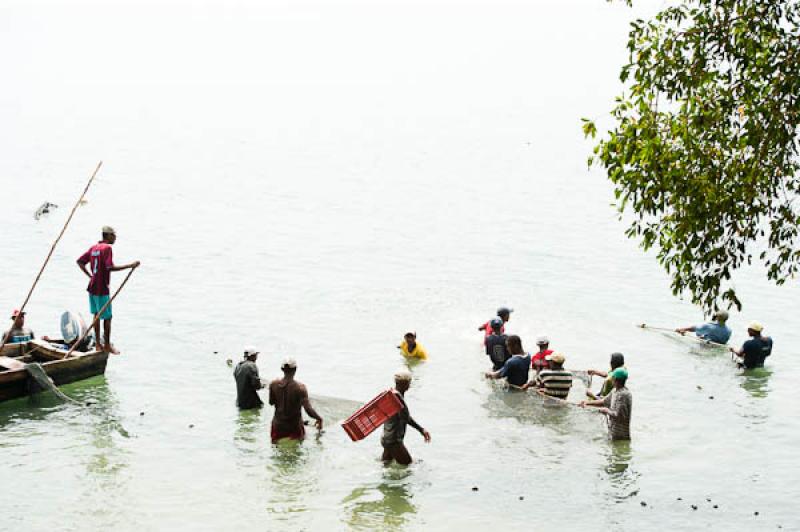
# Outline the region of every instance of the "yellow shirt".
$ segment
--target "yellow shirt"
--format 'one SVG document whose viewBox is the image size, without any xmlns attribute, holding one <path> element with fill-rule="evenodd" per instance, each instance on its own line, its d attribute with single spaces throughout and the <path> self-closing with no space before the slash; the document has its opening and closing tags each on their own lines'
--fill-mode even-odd
<svg viewBox="0 0 800 532">
<path fill-rule="evenodd" d="M 404 339 L 400 346 L 403 355 L 410 357 L 418 358 L 423 360 L 427 360 L 427 354 L 423 347 L 417 342 L 414 349 L 412 352 L 409 352 L 407 343 Z"/>
</svg>

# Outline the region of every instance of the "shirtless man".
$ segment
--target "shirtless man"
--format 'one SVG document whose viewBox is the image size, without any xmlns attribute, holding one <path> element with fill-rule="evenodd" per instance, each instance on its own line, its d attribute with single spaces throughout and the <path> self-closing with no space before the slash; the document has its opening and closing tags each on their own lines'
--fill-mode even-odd
<svg viewBox="0 0 800 532">
<path fill-rule="evenodd" d="M 316 420 L 315 426 L 318 430 L 322 430 L 323 420 L 311 405 L 305 385 L 294 379 L 298 365 L 294 359 L 286 358 L 281 367 L 284 377 L 272 381 L 269 386 L 269 404 L 274 406 L 275 410 L 271 427 L 271 434 L 272 444 L 283 438 L 298 440 L 304 439 L 305 432 L 301 414 L 302 407 L 310 417 Z"/>
</svg>

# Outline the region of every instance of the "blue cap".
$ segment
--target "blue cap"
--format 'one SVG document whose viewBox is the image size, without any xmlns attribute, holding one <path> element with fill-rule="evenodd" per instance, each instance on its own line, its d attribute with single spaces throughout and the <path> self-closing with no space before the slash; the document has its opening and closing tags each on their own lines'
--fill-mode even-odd
<svg viewBox="0 0 800 532">
<path fill-rule="evenodd" d="M 502 319 L 498 317 L 497 317 L 490 319 L 490 325 L 492 329 L 498 331 L 502 328 L 504 323 Z"/>
</svg>

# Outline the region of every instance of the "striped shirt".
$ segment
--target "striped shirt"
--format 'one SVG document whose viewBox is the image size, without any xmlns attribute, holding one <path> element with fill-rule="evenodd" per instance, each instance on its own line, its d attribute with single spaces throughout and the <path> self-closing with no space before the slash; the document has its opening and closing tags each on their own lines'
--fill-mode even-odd
<svg viewBox="0 0 800 532">
<path fill-rule="evenodd" d="M 573 376 L 571 372 L 561 369 L 554 370 L 552 369 L 544 369 L 538 375 L 538 381 L 540 386 L 546 395 L 563 399 L 567 399 L 572 383 Z"/>
</svg>

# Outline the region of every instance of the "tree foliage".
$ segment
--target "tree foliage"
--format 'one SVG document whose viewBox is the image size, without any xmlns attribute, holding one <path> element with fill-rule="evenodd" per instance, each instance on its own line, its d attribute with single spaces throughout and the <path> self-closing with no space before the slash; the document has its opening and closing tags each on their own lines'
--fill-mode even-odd
<svg viewBox="0 0 800 532">
<path fill-rule="evenodd" d="M 625 88 L 612 111 L 614 128 L 598 141 L 588 163 L 602 165 L 613 185 L 619 214 L 630 213 L 633 219 L 625 234 L 640 241 L 642 248 L 657 250 L 657 258 L 671 277 L 675 295 L 690 294 L 693 301 L 708 310 L 722 306 L 742 306 L 730 281 L 733 270 L 756 259 L 765 265 L 768 278 L 780 285 L 794 276 L 800 266 L 800 252 L 796 248 L 800 218 L 795 202 L 800 188 L 798 153 L 800 146 L 800 0 L 682 0 L 649 19 L 632 21 L 628 44 L 629 59 L 619 73 Z M 584 118 L 584 134 L 595 138 L 597 126 Z"/>
</svg>

